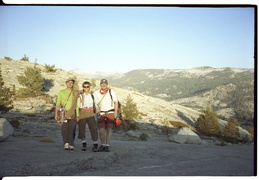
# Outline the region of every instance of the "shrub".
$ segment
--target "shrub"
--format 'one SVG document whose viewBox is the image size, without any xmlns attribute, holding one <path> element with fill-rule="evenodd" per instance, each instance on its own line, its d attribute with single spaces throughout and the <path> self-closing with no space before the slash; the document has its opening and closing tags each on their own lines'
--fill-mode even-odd
<svg viewBox="0 0 259 180">
<path fill-rule="evenodd" d="M 56 72 L 55 65 L 51 65 L 53 66 L 45 64 L 45 66 L 44 66 L 46 71 L 49 72 Z"/>
<path fill-rule="evenodd" d="M 5 57 L 3 58 L 9 61 L 11 61 L 13 59 L 9 57 Z"/>
<path fill-rule="evenodd" d="M 10 123 L 13 127 L 14 128 L 19 128 L 20 123 L 19 122 L 16 118 L 15 120 L 11 120 Z"/>
<path fill-rule="evenodd" d="M 148 135 L 147 133 L 141 133 L 139 137 L 139 140 L 143 141 L 147 141 Z"/>
<path fill-rule="evenodd" d="M 29 61 L 29 57 L 26 56 L 26 53 L 23 58 L 19 60 L 24 61 Z"/>
<path fill-rule="evenodd" d="M 136 123 L 133 122 L 135 121 L 127 120 L 123 120 L 123 123 L 119 126 L 121 130 L 122 129 L 123 129 L 127 131 L 128 130 L 136 130 L 140 129 Z"/>
</svg>

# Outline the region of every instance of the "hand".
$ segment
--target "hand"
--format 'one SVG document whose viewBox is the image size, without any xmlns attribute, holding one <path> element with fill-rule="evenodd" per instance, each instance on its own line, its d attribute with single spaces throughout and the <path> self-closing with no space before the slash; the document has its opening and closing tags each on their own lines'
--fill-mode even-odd
<svg viewBox="0 0 259 180">
<path fill-rule="evenodd" d="M 58 121 L 58 115 L 56 113 L 54 118 L 56 118 L 54 119 Z"/>
<path fill-rule="evenodd" d="M 117 117 L 117 112 L 115 112 L 114 115 L 114 119 L 118 118 Z"/>
</svg>

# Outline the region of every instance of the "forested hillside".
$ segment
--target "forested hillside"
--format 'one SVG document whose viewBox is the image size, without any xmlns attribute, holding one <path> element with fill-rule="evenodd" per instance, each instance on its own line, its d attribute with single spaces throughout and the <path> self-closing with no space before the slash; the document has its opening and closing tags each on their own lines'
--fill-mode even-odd
<svg viewBox="0 0 259 180">
<path fill-rule="evenodd" d="M 215 68 L 207 67 L 200 67 L 187 70 L 178 70 L 156 69 L 134 70 L 127 73 L 120 77 L 110 77 L 110 84 L 118 87 L 137 91 L 145 95 L 149 95 L 155 97 L 159 97 L 168 101 L 174 101 L 185 98 L 183 105 L 188 106 L 189 102 L 193 101 L 191 97 L 200 97 L 207 98 L 209 91 L 212 98 L 210 98 L 211 104 L 215 110 L 219 110 L 223 108 L 232 108 L 239 119 L 253 119 L 254 105 L 254 70 L 252 69 Z M 201 109 L 207 108 L 198 105 L 193 105 L 192 108 Z M 212 101 L 216 102 L 221 101 L 216 106 Z M 205 107 L 209 104 L 204 103 Z"/>
</svg>

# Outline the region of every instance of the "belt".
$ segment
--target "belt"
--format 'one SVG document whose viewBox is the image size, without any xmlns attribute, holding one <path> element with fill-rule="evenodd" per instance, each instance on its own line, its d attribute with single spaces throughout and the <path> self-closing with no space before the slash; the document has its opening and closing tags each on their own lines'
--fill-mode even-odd
<svg viewBox="0 0 259 180">
<path fill-rule="evenodd" d="M 87 110 L 93 111 L 95 109 L 92 107 L 84 107 L 86 108 L 82 108 L 80 109 Z"/>
<path fill-rule="evenodd" d="M 108 114 L 113 113 L 114 113 L 115 110 L 113 109 L 106 111 L 100 111 L 100 115 Z"/>
</svg>

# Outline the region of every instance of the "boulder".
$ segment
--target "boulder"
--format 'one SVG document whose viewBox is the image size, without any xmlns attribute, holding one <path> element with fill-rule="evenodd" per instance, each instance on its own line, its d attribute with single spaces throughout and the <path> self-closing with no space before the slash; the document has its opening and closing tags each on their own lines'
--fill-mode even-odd
<svg viewBox="0 0 259 180">
<path fill-rule="evenodd" d="M 201 144 L 202 142 L 200 137 L 190 129 L 186 127 L 184 127 L 180 129 L 178 133 L 174 135 L 169 137 L 169 141 L 175 142 L 183 144 L 185 143 L 188 144 Z"/>
<path fill-rule="evenodd" d="M 8 139 L 14 132 L 14 129 L 10 123 L 4 118 L 0 118 L 0 141 L 4 141 Z"/>
</svg>

